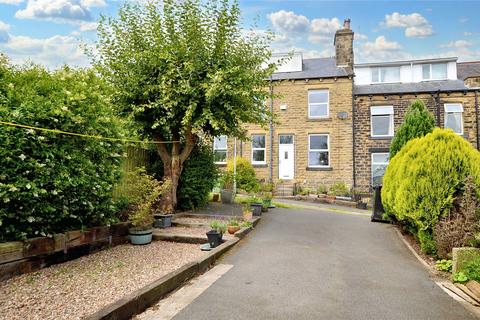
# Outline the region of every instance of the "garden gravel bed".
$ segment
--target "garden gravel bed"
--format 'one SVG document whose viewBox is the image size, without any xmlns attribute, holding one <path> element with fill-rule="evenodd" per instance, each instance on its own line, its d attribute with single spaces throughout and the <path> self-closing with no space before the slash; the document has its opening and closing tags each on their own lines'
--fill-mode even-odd
<svg viewBox="0 0 480 320">
<path fill-rule="evenodd" d="M 189 235 L 203 237 L 207 240 L 206 232 L 207 232 L 212 229 L 211 228 L 207 226 L 203 227 L 184 227 L 181 226 L 177 227 L 172 227 L 163 229 L 159 229 L 158 233 L 168 234 L 185 235 Z M 222 236 L 225 239 L 230 239 L 234 237 L 234 235 L 230 235 L 228 232 Z"/>
<path fill-rule="evenodd" d="M 107 305 L 196 259 L 204 255 L 197 244 L 180 243 L 160 241 L 154 241 L 149 245 L 143 246 L 121 245 L 32 273 L 22 275 L 0 283 L 0 319 L 78 319 L 92 314 Z"/>
</svg>

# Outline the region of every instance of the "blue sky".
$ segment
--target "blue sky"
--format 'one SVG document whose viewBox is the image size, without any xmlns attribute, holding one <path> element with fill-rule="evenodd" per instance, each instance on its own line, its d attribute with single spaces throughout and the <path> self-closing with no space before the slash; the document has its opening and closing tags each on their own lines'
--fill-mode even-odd
<svg viewBox="0 0 480 320">
<path fill-rule="evenodd" d="M 240 0 L 244 25 L 249 28 L 256 20 L 258 30 L 273 30 L 277 36 L 271 46 L 275 52 L 302 51 L 306 57 L 333 56 L 333 33 L 342 25 L 345 18 L 350 18 L 352 27 L 355 33 L 355 56 L 356 62 L 384 61 L 417 58 L 456 56 L 462 61 L 480 60 L 480 21 L 477 16 L 480 11 L 480 1 L 351 1 L 291 0 L 287 1 L 275 0 Z M 28 60 L 54 67 L 66 63 L 71 65 L 84 66 L 88 65 L 88 61 L 79 47 L 80 41 L 89 42 L 94 41 L 96 21 L 100 14 L 115 15 L 123 1 L 97 0 L 0 0 L 0 52 L 6 53 L 14 63 L 21 63 Z"/>
</svg>

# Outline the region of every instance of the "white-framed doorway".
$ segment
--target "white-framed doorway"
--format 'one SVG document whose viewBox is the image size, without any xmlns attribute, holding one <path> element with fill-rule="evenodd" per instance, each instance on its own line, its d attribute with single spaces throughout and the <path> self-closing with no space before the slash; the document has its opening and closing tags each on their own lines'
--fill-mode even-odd
<svg viewBox="0 0 480 320">
<path fill-rule="evenodd" d="M 283 134 L 279 136 L 279 147 L 278 160 L 279 170 L 278 175 L 279 173 L 279 179 L 285 180 L 289 180 L 294 179 L 295 164 L 295 160 L 294 153 L 295 155 L 294 140 L 294 135 L 290 134 Z"/>
</svg>

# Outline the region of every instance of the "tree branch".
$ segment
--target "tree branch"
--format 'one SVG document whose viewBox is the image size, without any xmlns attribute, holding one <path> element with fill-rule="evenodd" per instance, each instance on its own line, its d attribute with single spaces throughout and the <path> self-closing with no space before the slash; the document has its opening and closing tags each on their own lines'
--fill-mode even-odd
<svg viewBox="0 0 480 320">
<path fill-rule="evenodd" d="M 170 163 L 171 161 L 171 156 L 167 149 L 165 144 L 161 143 L 158 143 L 154 145 L 156 145 L 156 149 L 163 163 Z M 155 136 L 155 140 L 159 142 L 163 142 L 163 139 L 159 136 Z"/>
<path fill-rule="evenodd" d="M 191 132 L 191 130 L 190 128 L 187 132 L 186 137 L 186 141 L 185 146 L 182 151 L 180 155 L 180 160 L 182 164 L 189 156 L 191 152 L 192 152 L 197 140 L 197 139 L 196 135 Z"/>
</svg>

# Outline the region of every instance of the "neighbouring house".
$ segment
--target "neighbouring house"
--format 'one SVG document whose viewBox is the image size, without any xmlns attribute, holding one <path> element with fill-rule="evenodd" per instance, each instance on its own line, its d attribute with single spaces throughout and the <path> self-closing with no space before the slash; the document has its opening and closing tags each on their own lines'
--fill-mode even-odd
<svg viewBox="0 0 480 320">
<path fill-rule="evenodd" d="M 355 75 L 354 86 L 354 160 L 355 186 L 365 192 L 371 191 L 372 186 L 381 184 L 381 179 L 388 163 L 390 143 L 396 131 L 403 121 L 405 113 L 411 103 L 416 99 L 422 100 L 435 118 L 437 127 L 450 128 L 473 144 L 478 149 L 479 140 L 477 88 L 467 86 L 457 75 L 457 58 L 438 59 L 416 60 L 379 63 L 356 64 L 354 68 Z"/>
<path fill-rule="evenodd" d="M 269 81 L 269 87 L 278 96 L 266 103 L 276 117 L 268 129 L 253 125 L 246 125 L 250 141 L 237 141 L 236 154 L 250 160 L 260 179 L 274 182 L 280 194 L 291 194 L 295 184 L 314 189 L 321 185 L 329 186 L 336 182 L 341 182 L 366 194 L 371 192 L 373 186 L 380 183 L 388 162 L 390 142 L 398 126 L 402 123 L 406 109 L 416 99 L 422 99 L 435 117 L 438 126 L 451 128 L 478 148 L 479 144 L 478 98 L 480 78 L 480 62 L 458 63 L 456 58 L 451 58 L 354 64 L 353 42 L 354 34 L 347 18 L 342 29 L 337 31 L 334 39 L 335 57 L 327 58 L 304 59 L 300 53 L 295 54 L 275 72 Z M 215 159 L 220 166 L 233 156 L 233 139 L 218 136 L 214 142 Z M 276 55 L 273 59 L 280 59 L 282 55 Z"/>
</svg>

